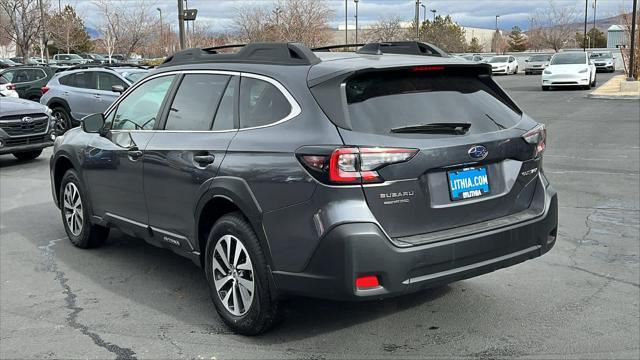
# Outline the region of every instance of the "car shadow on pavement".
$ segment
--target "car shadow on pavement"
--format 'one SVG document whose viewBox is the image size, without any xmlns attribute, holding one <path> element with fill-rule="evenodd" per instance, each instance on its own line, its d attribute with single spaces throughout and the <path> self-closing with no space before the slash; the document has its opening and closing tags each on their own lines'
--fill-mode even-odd
<svg viewBox="0 0 640 360">
<path fill-rule="evenodd" d="M 32 164 L 43 165 L 48 163 L 48 157 L 43 155 L 33 160 L 20 160 L 16 158 L 10 154 L 4 154 L 0 156 L 0 168 L 10 167 L 19 165 Z"/>
<path fill-rule="evenodd" d="M 149 308 L 161 312 L 171 318 L 182 327 L 186 324 L 191 327 L 190 332 L 208 335 L 233 335 L 219 318 L 210 299 L 204 272 L 189 260 L 164 249 L 154 247 L 139 239 L 132 238 L 116 230 L 112 231 L 106 243 L 101 248 L 84 250 L 74 247 L 66 238 L 58 209 L 51 203 L 41 203 L 7 211 L 2 214 L 3 237 L 16 233 L 31 241 L 35 247 L 45 247 L 52 240 L 59 239 L 53 248 L 55 261 L 68 279 L 70 289 L 95 289 L 90 296 L 95 296 L 97 303 L 93 311 L 106 312 L 114 315 L 120 312 L 125 313 L 127 320 L 134 320 L 131 311 L 115 308 L 113 298 L 116 304 L 123 298 L 135 302 L 145 310 Z M 450 287 L 445 286 L 382 301 L 343 302 L 297 297 L 291 297 L 283 300 L 283 318 L 279 325 L 266 334 L 251 338 L 238 336 L 239 341 L 257 344 L 283 343 L 297 339 L 302 339 L 363 323 L 416 307 L 444 296 L 450 291 Z M 40 220 L 33 222 L 33 216 Z M 162 322 L 167 323 L 166 317 Z"/>
</svg>

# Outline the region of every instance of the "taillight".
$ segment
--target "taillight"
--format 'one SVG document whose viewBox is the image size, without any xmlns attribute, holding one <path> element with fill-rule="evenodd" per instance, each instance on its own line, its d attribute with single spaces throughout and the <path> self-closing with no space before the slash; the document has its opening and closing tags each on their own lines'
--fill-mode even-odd
<svg viewBox="0 0 640 360">
<path fill-rule="evenodd" d="M 409 161 L 418 151 L 415 149 L 371 147 L 340 147 L 332 150 L 330 153 L 317 155 L 305 154 L 299 156 L 303 163 L 308 169 L 312 170 L 312 174 L 321 181 L 336 184 L 349 184 L 376 183 L 384 181 L 377 171 L 387 165 Z"/>
<path fill-rule="evenodd" d="M 539 124 L 523 135 L 524 140 L 528 143 L 536 146 L 534 154 L 534 157 L 539 157 L 544 151 L 546 147 L 546 143 L 547 135 L 546 126 L 543 124 Z"/>
<path fill-rule="evenodd" d="M 437 71 L 444 70 L 444 66 L 438 65 L 426 65 L 422 66 L 416 66 L 412 68 L 411 69 L 412 72 L 434 71 Z"/>
<path fill-rule="evenodd" d="M 11 83 L 7 84 L 6 85 L 6 89 L 9 90 L 16 90 L 16 85 Z"/>
<path fill-rule="evenodd" d="M 43 86 L 42 88 L 41 86 L 41 94 L 43 95 L 50 90 L 49 89 L 47 86 Z"/>
</svg>

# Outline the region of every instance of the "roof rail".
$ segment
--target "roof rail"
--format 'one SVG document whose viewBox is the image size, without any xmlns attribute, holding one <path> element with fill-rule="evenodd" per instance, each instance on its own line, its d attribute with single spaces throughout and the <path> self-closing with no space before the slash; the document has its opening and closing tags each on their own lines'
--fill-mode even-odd
<svg viewBox="0 0 640 360">
<path fill-rule="evenodd" d="M 359 50 L 355 51 L 360 54 L 368 54 L 381 55 L 384 53 L 431 56 L 444 57 L 449 57 L 448 54 L 434 45 L 429 43 L 412 41 L 394 41 L 392 42 L 385 42 L 369 43 L 363 46 Z"/>
<path fill-rule="evenodd" d="M 113 67 L 125 67 L 138 68 L 147 70 L 149 68 L 139 65 L 135 64 L 115 63 L 110 64 L 84 64 L 69 66 L 65 66 L 57 67 L 55 73 L 62 72 L 72 70 L 86 69 L 101 68 L 109 70 L 114 70 Z"/>
<path fill-rule="evenodd" d="M 216 46 L 203 49 L 196 48 L 188 49 L 178 52 L 166 58 L 165 60 L 159 67 L 171 66 L 178 64 L 222 62 L 251 63 L 282 65 L 311 65 L 319 63 L 320 59 L 307 47 L 299 43 L 277 43 L 255 43 L 245 44 Z M 217 53 L 218 49 L 242 47 L 237 53 Z"/>
<path fill-rule="evenodd" d="M 354 43 L 352 44 L 347 44 L 333 45 L 318 47 L 310 49 L 313 51 L 328 51 L 334 49 L 348 48 L 355 47 L 361 47 L 366 45 L 363 43 Z"/>
</svg>

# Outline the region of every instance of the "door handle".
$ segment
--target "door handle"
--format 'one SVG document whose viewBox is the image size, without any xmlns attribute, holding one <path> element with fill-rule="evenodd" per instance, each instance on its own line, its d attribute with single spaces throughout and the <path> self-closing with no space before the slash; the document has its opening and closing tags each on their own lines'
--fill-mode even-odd
<svg viewBox="0 0 640 360">
<path fill-rule="evenodd" d="M 143 151 L 135 149 L 132 149 L 127 151 L 129 157 L 132 161 L 136 161 L 137 160 L 141 157 L 143 156 Z"/>
<path fill-rule="evenodd" d="M 210 164 L 214 162 L 215 158 L 213 155 L 195 155 L 193 158 L 195 162 L 201 165 L 206 164 Z"/>
</svg>

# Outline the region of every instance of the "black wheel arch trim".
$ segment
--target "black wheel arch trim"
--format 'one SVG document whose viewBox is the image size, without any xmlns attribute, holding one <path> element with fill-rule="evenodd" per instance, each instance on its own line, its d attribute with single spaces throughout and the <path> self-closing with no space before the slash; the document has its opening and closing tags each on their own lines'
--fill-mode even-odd
<svg viewBox="0 0 640 360">
<path fill-rule="evenodd" d="M 204 208 L 212 199 L 221 198 L 231 202 L 243 213 L 252 226 L 264 251 L 269 266 L 273 265 L 271 257 L 271 253 L 267 238 L 262 225 L 262 210 L 256 198 L 248 184 L 244 179 L 230 176 L 220 176 L 213 179 L 207 189 L 200 197 L 195 207 L 194 212 L 196 227 L 194 231 L 196 241 L 195 246 L 198 252 L 204 252 L 204 249 L 200 249 L 197 241 L 200 237 L 198 226 Z"/>
</svg>

